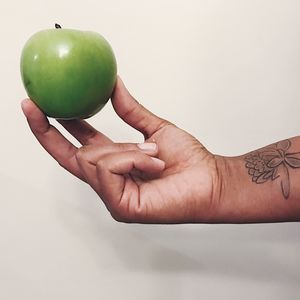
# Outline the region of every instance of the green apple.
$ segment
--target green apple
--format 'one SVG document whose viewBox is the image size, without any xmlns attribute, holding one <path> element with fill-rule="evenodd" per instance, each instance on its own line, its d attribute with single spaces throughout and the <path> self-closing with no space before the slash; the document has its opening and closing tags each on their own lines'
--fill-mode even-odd
<svg viewBox="0 0 300 300">
<path fill-rule="evenodd" d="M 99 34 L 94 32 L 69 29 L 63 29 L 57 24 L 55 29 L 44 30 L 36 33 L 29 39 L 22 50 L 21 61 L 21 72 L 22 80 L 28 95 L 40 108 L 47 116 L 59 119 L 80 119 L 87 118 L 97 113 L 108 101 L 113 91 L 117 76 L 117 66 L 115 57 L 111 47 L 107 41 Z"/>
</svg>

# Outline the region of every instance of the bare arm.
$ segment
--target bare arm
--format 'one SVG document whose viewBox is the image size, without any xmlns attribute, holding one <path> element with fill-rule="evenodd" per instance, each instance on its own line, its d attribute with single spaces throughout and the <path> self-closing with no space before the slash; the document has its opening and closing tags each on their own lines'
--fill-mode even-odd
<svg viewBox="0 0 300 300">
<path fill-rule="evenodd" d="M 226 222 L 240 223 L 255 222 L 270 222 L 293 221 L 300 221 L 300 137 L 295 137 L 275 143 L 244 155 L 238 157 L 228 158 L 222 158 L 223 171 L 222 188 L 221 214 Z"/>
<path fill-rule="evenodd" d="M 169 122 L 158 117 L 139 104 L 126 89 L 123 83 L 119 78 L 112 99 L 112 103 L 117 115 L 128 124 L 142 133 L 146 140 L 143 144 L 114 142 L 83 120 L 63 121 L 59 122 L 81 143 L 80 147 L 75 146 L 55 128 L 33 102 L 28 100 L 22 102 L 23 110 L 33 134 L 45 150 L 64 168 L 91 186 L 103 201 L 113 217 L 119 221 L 145 223 L 238 223 L 261 222 L 300 221 L 300 137 L 279 142 L 242 156 L 230 158 L 215 155 L 210 152 L 194 137 Z"/>
</svg>

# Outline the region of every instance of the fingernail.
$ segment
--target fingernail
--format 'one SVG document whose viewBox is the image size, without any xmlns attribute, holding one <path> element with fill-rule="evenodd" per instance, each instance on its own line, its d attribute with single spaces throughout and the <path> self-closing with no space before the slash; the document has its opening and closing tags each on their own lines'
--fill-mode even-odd
<svg viewBox="0 0 300 300">
<path fill-rule="evenodd" d="M 157 145 L 154 143 L 141 143 L 137 145 L 141 150 L 146 151 L 155 151 L 157 149 Z"/>
<path fill-rule="evenodd" d="M 165 162 L 157 158 L 153 157 L 150 158 L 156 163 L 156 164 L 162 168 L 165 168 Z"/>
</svg>

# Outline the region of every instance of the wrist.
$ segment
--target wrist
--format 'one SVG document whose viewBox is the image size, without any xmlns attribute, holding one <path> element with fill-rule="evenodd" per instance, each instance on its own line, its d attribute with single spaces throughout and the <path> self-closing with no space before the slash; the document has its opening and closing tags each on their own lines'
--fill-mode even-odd
<svg viewBox="0 0 300 300">
<path fill-rule="evenodd" d="M 221 222 L 226 223 L 242 223 L 261 222 L 266 221 L 267 217 L 270 213 L 270 199 L 272 199 L 272 189 L 269 184 L 266 188 L 261 189 L 261 186 L 257 186 L 251 179 L 248 174 L 247 170 L 245 166 L 245 161 L 243 156 L 239 156 L 237 157 L 222 157 L 219 169 L 220 185 L 219 212 L 218 212 Z M 267 192 L 269 196 L 265 196 Z"/>
<path fill-rule="evenodd" d="M 280 184 L 280 177 L 275 180 L 269 180 L 262 183 L 257 181 L 249 172 L 251 173 L 250 169 L 246 167 L 246 156 L 240 156 L 236 157 L 223 157 L 220 160 L 219 174 L 220 180 L 220 193 L 218 209 L 218 216 L 220 223 L 248 223 L 271 222 L 294 221 L 298 221 L 300 208 L 299 202 L 299 198 L 296 193 L 287 200 L 283 196 Z"/>
<path fill-rule="evenodd" d="M 236 158 L 223 156 L 215 155 L 216 170 L 216 174 L 213 185 L 212 206 L 211 215 L 210 219 L 211 223 L 230 223 L 234 222 L 235 217 L 237 208 L 235 203 L 236 199 L 240 197 L 238 194 L 240 192 L 235 188 L 239 185 L 238 180 L 238 176 L 235 175 L 240 167 Z"/>
<path fill-rule="evenodd" d="M 221 223 L 244 223 L 250 221 L 249 215 L 250 215 L 254 205 L 252 196 L 250 198 L 251 190 L 251 182 L 247 176 L 247 174 L 242 157 L 225 157 L 223 156 L 218 158 L 219 187 L 218 212 L 219 218 Z"/>
</svg>

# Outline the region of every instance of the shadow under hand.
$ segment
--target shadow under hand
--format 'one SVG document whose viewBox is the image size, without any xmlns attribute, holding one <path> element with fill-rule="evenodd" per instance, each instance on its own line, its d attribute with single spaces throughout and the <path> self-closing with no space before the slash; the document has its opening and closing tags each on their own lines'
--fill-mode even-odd
<svg viewBox="0 0 300 300">
<path fill-rule="evenodd" d="M 106 232 L 105 237 L 112 246 L 126 268 L 143 271 L 170 272 L 178 273 L 183 272 L 195 272 L 201 274 L 210 274 L 268 281 L 274 281 L 298 284 L 300 276 L 299 237 L 289 233 L 299 231 L 299 224 L 223 225 L 121 225 L 117 224 L 110 227 Z"/>
<path fill-rule="evenodd" d="M 104 267 L 111 270 L 123 268 L 127 270 L 142 272 L 152 272 L 179 273 L 192 272 L 200 275 L 211 274 L 219 276 L 226 276 L 265 281 L 274 281 L 298 284 L 300 276 L 300 258 L 298 254 L 300 249 L 299 223 L 236 225 L 149 225 L 123 224 L 113 221 L 96 195 L 85 185 L 75 185 L 76 196 L 70 201 L 60 200 L 57 209 L 65 226 L 82 240 L 96 264 L 102 269 Z M 82 234 L 83 226 L 85 234 Z"/>
</svg>

